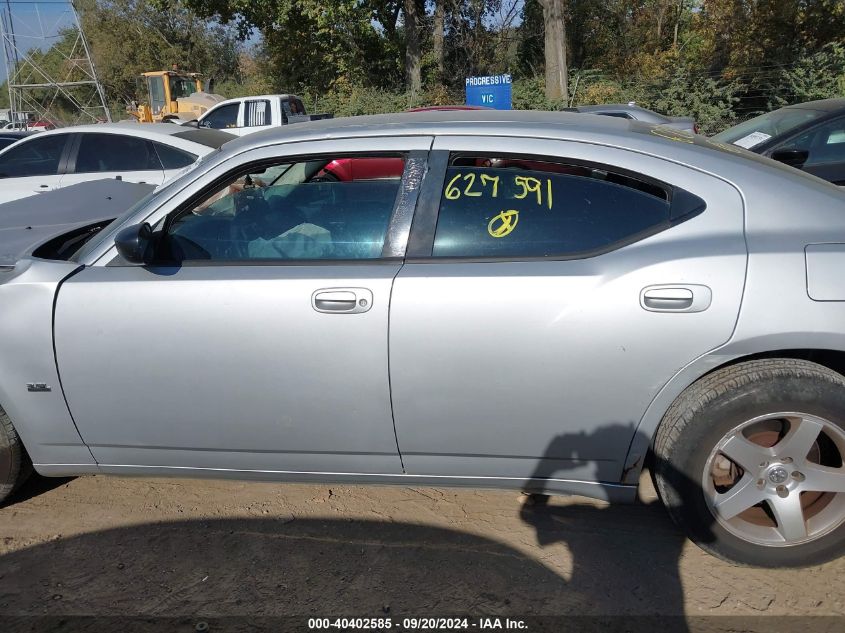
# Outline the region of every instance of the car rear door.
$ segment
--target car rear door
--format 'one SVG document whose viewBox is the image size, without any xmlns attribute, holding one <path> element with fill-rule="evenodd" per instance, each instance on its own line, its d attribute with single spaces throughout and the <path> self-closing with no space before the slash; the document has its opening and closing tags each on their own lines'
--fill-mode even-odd
<svg viewBox="0 0 845 633">
<path fill-rule="evenodd" d="M 392 420 L 388 375 L 388 309 L 393 279 L 400 268 L 430 138 L 354 139 L 281 145 L 248 152 L 215 167 L 150 218 L 178 258 L 144 266 L 129 265 L 110 253 L 66 281 L 57 296 L 55 324 L 56 356 L 65 396 L 81 435 L 101 467 L 117 471 L 149 467 L 213 469 L 259 472 L 272 477 L 299 476 L 305 473 L 401 473 Z M 405 173 L 386 181 L 328 182 L 315 178 L 321 165 L 334 159 L 370 158 L 384 155 L 405 158 Z"/>
<path fill-rule="evenodd" d="M 624 460 L 638 423 L 652 398 L 681 367 L 730 338 L 738 315 L 746 269 L 742 200 L 735 189 L 718 178 L 651 156 L 604 146 L 537 139 L 443 137 L 436 139 L 409 246 L 408 260 L 396 278 L 391 304 L 390 359 L 392 393 L 397 438 L 407 473 L 522 482 L 541 480 L 551 490 L 556 478 L 570 482 L 620 481 Z"/>
</svg>

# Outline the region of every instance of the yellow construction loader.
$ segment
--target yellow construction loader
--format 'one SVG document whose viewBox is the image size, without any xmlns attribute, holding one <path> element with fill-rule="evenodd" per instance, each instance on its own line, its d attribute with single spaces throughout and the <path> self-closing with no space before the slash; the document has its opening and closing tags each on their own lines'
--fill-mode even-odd
<svg viewBox="0 0 845 633">
<path fill-rule="evenodd" d="M 151 71 L 142 74 L 143 87 L 138 92 L 146 92 L 147 102 L 140 104 L 133 102 L 128 109 L 129 113 L 142 123 L 169 121 L 179 123 L 196 120 L 211 107 L 224 100 L 223 96 L 204 91 L 202 76 L 198 73 L 185 72 L 175 68 L 169 71 Z"/>
</svg>

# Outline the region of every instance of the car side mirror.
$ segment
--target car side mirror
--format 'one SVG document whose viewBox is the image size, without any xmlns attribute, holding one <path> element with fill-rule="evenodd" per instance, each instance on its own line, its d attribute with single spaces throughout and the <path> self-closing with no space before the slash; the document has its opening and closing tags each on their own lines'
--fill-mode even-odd
<svg viewBox="0 0 845 633">
<path fill-rule="evenodd" d="M 135 264 L 142 264 L 149 261 L 152 242 L 153 232 L 150 224 L 145 222 L 141 224 L 130 226 L 123 229 L 118 232 L 115 238 L 115 242 L 116 248 L 119 254 L 125 261 Z"/>
<path fill-rule="evenodd" d="M 808 150 L 790 149 L 775 150 L 771 155 L 772 159 L 800 169 L 805 163 L 809 156 Z"/>
</svg>

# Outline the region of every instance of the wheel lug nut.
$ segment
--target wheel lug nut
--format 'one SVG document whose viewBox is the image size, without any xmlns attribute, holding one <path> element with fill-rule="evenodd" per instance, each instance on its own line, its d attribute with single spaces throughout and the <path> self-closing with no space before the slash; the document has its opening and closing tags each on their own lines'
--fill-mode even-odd
<svg viewBox="0 0 845 633">
<path fill-rule="evenodd" d="M 768 466 L 768 462 L 764 461 L 765 462 L 761 462 L 759 466 L 761 467 L 759 468 L 764 468 Z"/>
<path fill-rule="evenodd" d="M 792 478 L 800 482 L 805 480 L 805 475 L 799 471 L 795 471 L 791 473 Z"/>
<path fill-rule="evenodd" d="M 788 497 L 789 491 L 784 485 L 779 485 L 776 487 L 776 491 L 779 497 L 784 498 Z"/>
<path fill-rule="evenodd" d="M 790 457 L 785 457 L 781 459 L 782 463 L 792 463 L 793 461 L 794 460 Z"/>
<path fill-rule="evenodd" d="M 757 480 L 757 487 L 761 489 L 765 487 L 765 480 L 761 478 Z"/>
</svg>

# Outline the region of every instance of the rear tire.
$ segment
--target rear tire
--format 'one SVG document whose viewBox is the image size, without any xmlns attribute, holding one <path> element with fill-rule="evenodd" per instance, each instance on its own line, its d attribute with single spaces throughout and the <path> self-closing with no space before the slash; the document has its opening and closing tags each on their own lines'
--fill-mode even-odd
<svg viewBox="0 0 845 633">
<path fill-rule="evenodd" d="M 845 554 L 845 377 L 816 363 L 793 359 L 766 359 L 746 362 L 720 369 L 696 382 L 677 398 L 665 415 L 653 442 L 655 488 L 674 521 L 704 550 L 733 563 L 766 567 L 800 567 L 824 562 Z"/>
<path fill-rule="evenodd" d="M 5 411 L 0 407 L 0 504 L 4 501 L 21 485 L 25 482 L 32 472 L 32 464 L 14 427 Z"/>
</svg>

